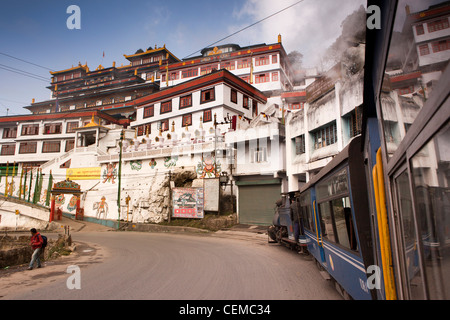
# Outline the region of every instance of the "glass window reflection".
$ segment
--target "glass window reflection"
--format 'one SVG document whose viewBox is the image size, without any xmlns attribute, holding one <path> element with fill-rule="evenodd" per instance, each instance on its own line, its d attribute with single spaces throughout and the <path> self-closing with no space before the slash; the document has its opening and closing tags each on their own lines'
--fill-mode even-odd
<svg viewBox="0 0 450 320">
<path fill-rule="evenodd" d="M 450 271 L 450 187 L 450 126 L 448 125 L 440 132 L 419 151 L 414 156 L 411 160 L 415 194 L 415 202 L 420 238 L 422 242 L 423 250 L 424 268 L 427 280 L 427 288 L 431 299 L 450 299 L 450 279 L 448 275 Z"/>
<path fill-rule="evenodd" d="M 404 138 L 410 126 L 415 120 L 423 106 L 433 93 L 433 89 L 436 85 L 448 64 L 450 57 L 450 2 L 431 0 L 425 1 L 401 0 L 398 4 L 388 56 L 380 99 L 387 153 L 389 157 L 393 155 Z"/>
</svg>

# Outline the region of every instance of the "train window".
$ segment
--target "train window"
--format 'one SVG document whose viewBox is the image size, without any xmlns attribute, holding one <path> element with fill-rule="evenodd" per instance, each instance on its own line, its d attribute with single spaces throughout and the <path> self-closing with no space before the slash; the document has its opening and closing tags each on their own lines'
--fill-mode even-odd
<svg viewBox="0 0 450 320">
<path fill-rule="evenodd" d="M 384 134 L 388 159 L 393 155 L 406 135 L 408 127 L 414 122 L 425 103 L 434 93 L 434 89 L 448 63 L 450 56 L 450 46 L 443 46 L 443 50 L 430 50 L 436 42 L 449 35 L 448 31 L 430 32 L 423 34 L 415 32 L 416 25 L 435 23 L 436 16 L 442 16 L 447 20 L 450 6 L 447 1 L 421 1 L 405 0 L 399 1 L 393 26 L 392 37 L 389 48 L 380 98 L 380 104 L 382 112 Z M 424 46 L 428 51 L 424 54 Z"/>
<path fill-rule="evenodd" d="M 357 251 L 357 244 L 355 232 L 353 222 L 351 208 L 350 199 L 351 198 L 347 197 L 332 200 L 332 204 L 333 212 L 336 228 L 337 238 L 337 242 L 341 245 L 352 250 Z"/>
<path fill-rule="evenodd" d="M 333 225 L 331 210 L 330 206 L 330 202 L 327 201 L 319 204 L 321 227 L 324 238 L 325 237 L 329 240 L 333 242 L 336 242 L 334 230 Z"/>
<path fill-rule="evenodd" d="M 300 205 L 301 211 L 300 211 L 304 227 L 314 232 L 315 232 L 314 220 L 313 219 L 312 215 L 311 202 L 310 191 L 308 190 L 300 195 Z"/>
<path fill-rule="evenodd" d="M 317 184 L 317 197 L 319 200 L 325 198 L 342 194 L 348 193 L 348 183 L 347 168 L 344 168 L 326 180 Z"/>
<path fill-rule="evenodd" d="M 404 252 L 404 269 L 406 273 L 409 284 L 411 299 L 423 299 L 423 284 L 419 262 L 419 253 L 414 218 L 412 201 L 410 192 L 409 181 L 409 173 L 405 170 L 395 178 L 395 186 L 397 197 L 397 205 L 400 216 L 402 228 L 402 236 Z"/>
<path fill-rule="evenodd" d="M 449 189 L 450 183 L 450 159 L 449 154 L 450 124 L 444 129 L 438 133 L 418 152 L 412 157 L 411 162 L 415 196 L 415 204 L 419 233 L 423 243 L 424 272 L 427 280 L 427 288 L 431 299 L 450 299 L 450 280 L 448 276 L 450 257 L 448 246 L 450 242 L 450 193 Z"/>
</svg>

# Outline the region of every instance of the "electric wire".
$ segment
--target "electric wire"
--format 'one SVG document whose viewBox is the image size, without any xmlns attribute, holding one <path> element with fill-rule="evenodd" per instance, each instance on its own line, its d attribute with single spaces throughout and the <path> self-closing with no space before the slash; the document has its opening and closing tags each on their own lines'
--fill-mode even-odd
<svg viewBox="0 0 450 320">
<path fill-rule="evenodd" d="M 21 70 L 9 67 L 2 67 L 5 65 L 0 65 L 0 69 L 2 69 L 11 72 L 21 75 L 25 76 L 38 80 L 46 82 L 49 82 L 49 79 L 45 79 L 44 77 L 38 76 L 35 75 Z"/>
<path fill-rule="evenodd" d="M 42 66 L 38 64 L 33 63 L 23 59 L 15 57 L 11 55 L 1 52 L 0 53 L 0 54 L 16 60 L 27 63 L 31 65 L 32 65 L 45 69 L 49 71 L 54 71 L 54 70 L 44 66 Z"/>
<path fill-rule="evenodd" d="M 49 81 L 49 79 L 50 78 L 33 73 L 19 69 L 2 64 L 0 64 L 0 66 L 11 69 L 15 71 L 20 72 L 31 75 L 32 76 L 36 77 L 41 78 L 46 81 Z"/>
</svg>

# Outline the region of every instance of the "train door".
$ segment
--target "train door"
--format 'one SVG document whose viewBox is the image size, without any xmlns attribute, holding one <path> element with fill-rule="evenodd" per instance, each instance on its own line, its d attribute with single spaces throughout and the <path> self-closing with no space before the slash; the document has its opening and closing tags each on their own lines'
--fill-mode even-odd
<svg viewBox="0 0 450 320">
<path fill-rule="evenodd" d="M 314 250 L 314 254 L 316 258 L 317 261 L 322 265 L 324 265 L 326 261 L 325 258 L 324 250 L 323 245 L 323 232 L 322 227 L 320 224 L 319 214 L 317 201 L 316 200 L 316 192 L 315 188 L 311 188 L 312 213 L 314 226 L 313 227 L 315 231 L 315 238 L 316 242 Z"/>
<path fill-rule="evenodd" d="M 396 220 L 397 232 L 397 242 L 400 247 L 399 252 L 403 253 L 399 256 L 400 264 L 399 272 L 402 274 L 402 281 L 403 293 L 407 299 L 423 299 L 424 287 L 423 274 L 420 265 L 420 254 L 415 217 L 413 210 L 413 203 L 411 193 L 409 174 L 405 164 L 394 174 L 392 179 L 394 207 L 394 215 Z"/>
</svg>

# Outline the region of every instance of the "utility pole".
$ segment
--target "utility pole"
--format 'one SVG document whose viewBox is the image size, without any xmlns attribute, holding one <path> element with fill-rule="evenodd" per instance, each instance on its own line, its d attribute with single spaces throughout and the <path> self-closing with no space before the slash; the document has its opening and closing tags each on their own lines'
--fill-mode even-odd
<svg viewBox="0 0 450 320">
<path fill-rule="evenodd" d="M 124 135 L 124 131 L 122 130 L 120 134 L 119 147 L 120 147 L 119 154 L 119 160 L 118 179 L 118 193 L 117 198 L 118 212 L 117 229 L 119 229 L 120 225 L 120 220 L 121 200 L 121 183 L 122 163 L 122 150 Z"/>
</svg>

